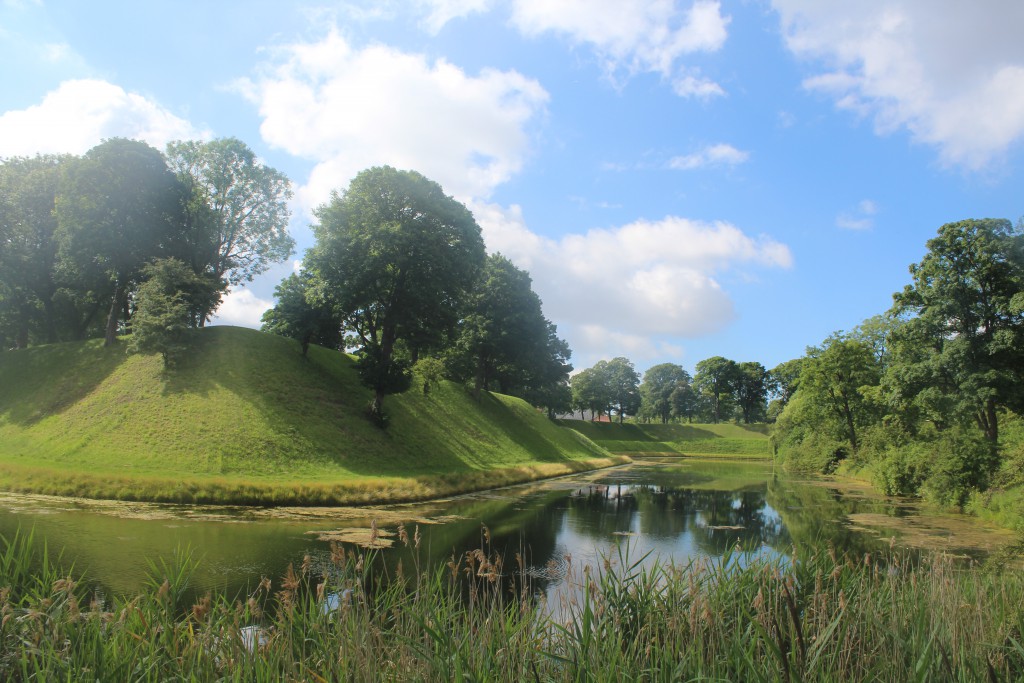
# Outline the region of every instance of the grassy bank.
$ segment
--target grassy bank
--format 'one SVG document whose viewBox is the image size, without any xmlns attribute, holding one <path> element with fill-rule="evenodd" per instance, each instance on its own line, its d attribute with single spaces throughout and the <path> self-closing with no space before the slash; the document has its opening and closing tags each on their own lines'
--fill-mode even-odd
<svg viewBox="0 0 1024 683">
<path fill-rule="evenodd" d="M 371 393 L 361 385 L 349 356 L 316 346 L 302 359 L 297 342 L 243 328 L 217 327 L 195 331 L 190 356 L 173 373 L 165 373 L 158 356 L 126 356 L 123 345 L 104 349 L 99 341 L 45 346 L 0 354 L 0 487 L 10 490 L 88 497 L 185 502 L 277 504 L 345 504 L 423 499 L 606 466 L 622 461 L 577 433 L 559 428 L 518 398 L 488 394 L 475 402 L 462 387 L 443 382 L 427 395 L 415 390 L 387 400 L 392 426 L 384 432 L 363 417 Z"/>
<path fill-rule="evenodd" d="M 633 424 L 601 423 L 572 420 L 560 420 L 561 425 L 574 429 L 611 452 L 620 454 L 683 455 L 706 457 L 725 457 L 767 459 L 771 454 L 767 425 L 709 424 Z"/>
<path fill-rule="evenodd" d="M 30 571 L 31 542 L 15 537 L 0 552 L 0 677 L 9 681 L 90 679 L 101 680 L 485 680 L 489 681 L 722 680 L 765 681 L 1011 681 L 1023 675 L 1024 579 L 1018 571 L 963 571 L 941 557 L 913 567 L 899 558 L 839 557 L 827 551 L 744 565 L 731 556 L 679 567 L 657 563 L 644 569 L 624 551 L 597 574 L 569 571 L 574 587 L 558 606 L 536 601 L 519 567 L 502 567 L 485 547 L 434 570 L 411 566 L 391 576 L 370 575 L 371 560 L 335 547 L 328 565 L 314 569 L 311 560 L 239 597 L 211 594 L 191 604 L 182 601 L 192 564 L 187 561 L 154 570 L 150 588 L 139 595 L 104 601 L 48 564 Z M 401 542 L 417 544 L 404 533 Z"/>
</svg>

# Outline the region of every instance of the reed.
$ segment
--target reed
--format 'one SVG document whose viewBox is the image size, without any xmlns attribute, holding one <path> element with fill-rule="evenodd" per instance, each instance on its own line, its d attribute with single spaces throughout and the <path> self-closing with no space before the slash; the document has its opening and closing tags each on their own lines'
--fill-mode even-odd
<svg viewBox="0 0 1024 683">
<path fill-rule="evenodd" d="M 0 556 L 0 680 L 133 680 L 318 681 L 431 680 L 528 681 L 693 680 L 808 681 L 1012 681 L 1024 677 L 1024 578 L 1014 569 L 964 567 L 941 555 L 913 562 L 896 551 L 880 557 L 844 555 L 833 550 L 795 551 L 792 556 L 744 563 L 740 552 L 679 565 L 631 555 L 628 545 L 597 569 L 576 567 L 569 557 L 565 588 L 551 605 L 539 594 L 520 556 L 515 566 L 503 566 L 484 530 L 481 548 L 433 569 L 414 566 L 379 575 L 374 550 L 354 552 L 334 545 L 329 560 L 308 559 L 279 578 L 262 580 L 248 595 L 207 595 L 188 605 L 181 601 L 195 563 L 186 552 L 167 564 L 153 563 L 150 588 L 137 595 L 106 600 L 91 594 L 85 584 L 65 575 L 28 533 L 3 540 Z M 419 536 L 401 529 L 400 542 L 416 545 Z"/>
</svg>

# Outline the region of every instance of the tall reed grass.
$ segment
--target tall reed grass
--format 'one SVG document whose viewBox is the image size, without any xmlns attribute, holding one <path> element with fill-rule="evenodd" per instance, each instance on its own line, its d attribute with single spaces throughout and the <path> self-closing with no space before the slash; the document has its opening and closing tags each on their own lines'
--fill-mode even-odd
<svg viewBox="0 0 1024 683">
<path fill-rule="evenodd" d="M 0 556 L 0 680 L 222 681 L 464 681 L 1012 681 L 1024 678 L 1024 577 L 1013 569 L 965 569 L 942 555 L 912 563 L 896 551 L 881 558 L 845 556 L 832 550 L 796 551 L 792 557 L 743 564 L 738 554 L 680 565 L 631 556 L 627 546 L 599 568 L 577 568 L 568 557 L 567 587 L 551 605 L 540 596 L 521 557 L 509 568 L 491 551 L 485 530 L 482 548 L 435 567 L 408 566 L 384 575 L 373 569 L 375 550 L 354 552 L 333 545 L 329 562 L 306 561 L 275 580 L 265 579 L 246 596 L 207 595 L 196 601 L 183 599 L 194 563 L 186 554 L 167 564 L 153 564 L 150 588 L 135 596 L 104 600 L 62 570 L 28 533 L 3 540 Z M 419 534 L 399 528 L 399 541 L 418 547 Z"/>
</svg>

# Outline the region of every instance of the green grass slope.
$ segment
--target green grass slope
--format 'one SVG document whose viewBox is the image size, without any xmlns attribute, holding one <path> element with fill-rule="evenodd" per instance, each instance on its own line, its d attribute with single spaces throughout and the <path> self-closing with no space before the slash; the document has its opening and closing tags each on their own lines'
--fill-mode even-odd
<svg viewBox="0 0 1024 683">
<path fill-rule="evenodd" d="M 444 383 L 425 396 L 418 390 L 386 399 L 392 426 L 383 432 L 363 417 L 371 393 L 360 384 L 351 358 L 316 346 L 302 359 L 297 342 L 244 328 L 212 327 L 194 333 L 192 353 L 176 372 L 164 373 L 159 356 L 127 356 L 123 344 L 103 349 L 101 341 L 52 345 L 0 354 L 0 487 L 14 490 L 104 498 L 201 502 L 289 504 L 343 504 L 421 499 L 576 471 L 615 462 L 607 451 L 571 430 L 561 429 L 520 400 L 495 394 L 475 402 L 462 387 Z"/>
<path fill-rule="evenodd" d="M 586 421 L 562 420 L 561 425 L 574 429 L 612 453 L 623 454 L 654 454 L 717 457 L 770 458 L 771 453 L 767 425 L 709 424 L 636 424 L 598 423 Z"/>
</svg>

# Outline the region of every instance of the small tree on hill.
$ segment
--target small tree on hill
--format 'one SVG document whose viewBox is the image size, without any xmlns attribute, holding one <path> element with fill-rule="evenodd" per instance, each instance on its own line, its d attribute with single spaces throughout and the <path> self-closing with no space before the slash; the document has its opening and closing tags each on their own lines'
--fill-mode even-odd
<svg viewBox="0 0 1024 683">
<path fill-rule="evenodd" d="M 189 329 L 198 326 L 205 316 L 205 312 L 216 305 L 223 291 L 223 283 L 208 277 L 198 276 L 187 265 L 176 259 L 160 259 L 142 269 L 142 275 L 148 279 L 139 287 L 136 297 L 131 339 L 128 350 L 133 353 L 161 353 L 165 368 L 171 368 L 178 362 L 187 348 L 186 339 Z"/>
</svg>

